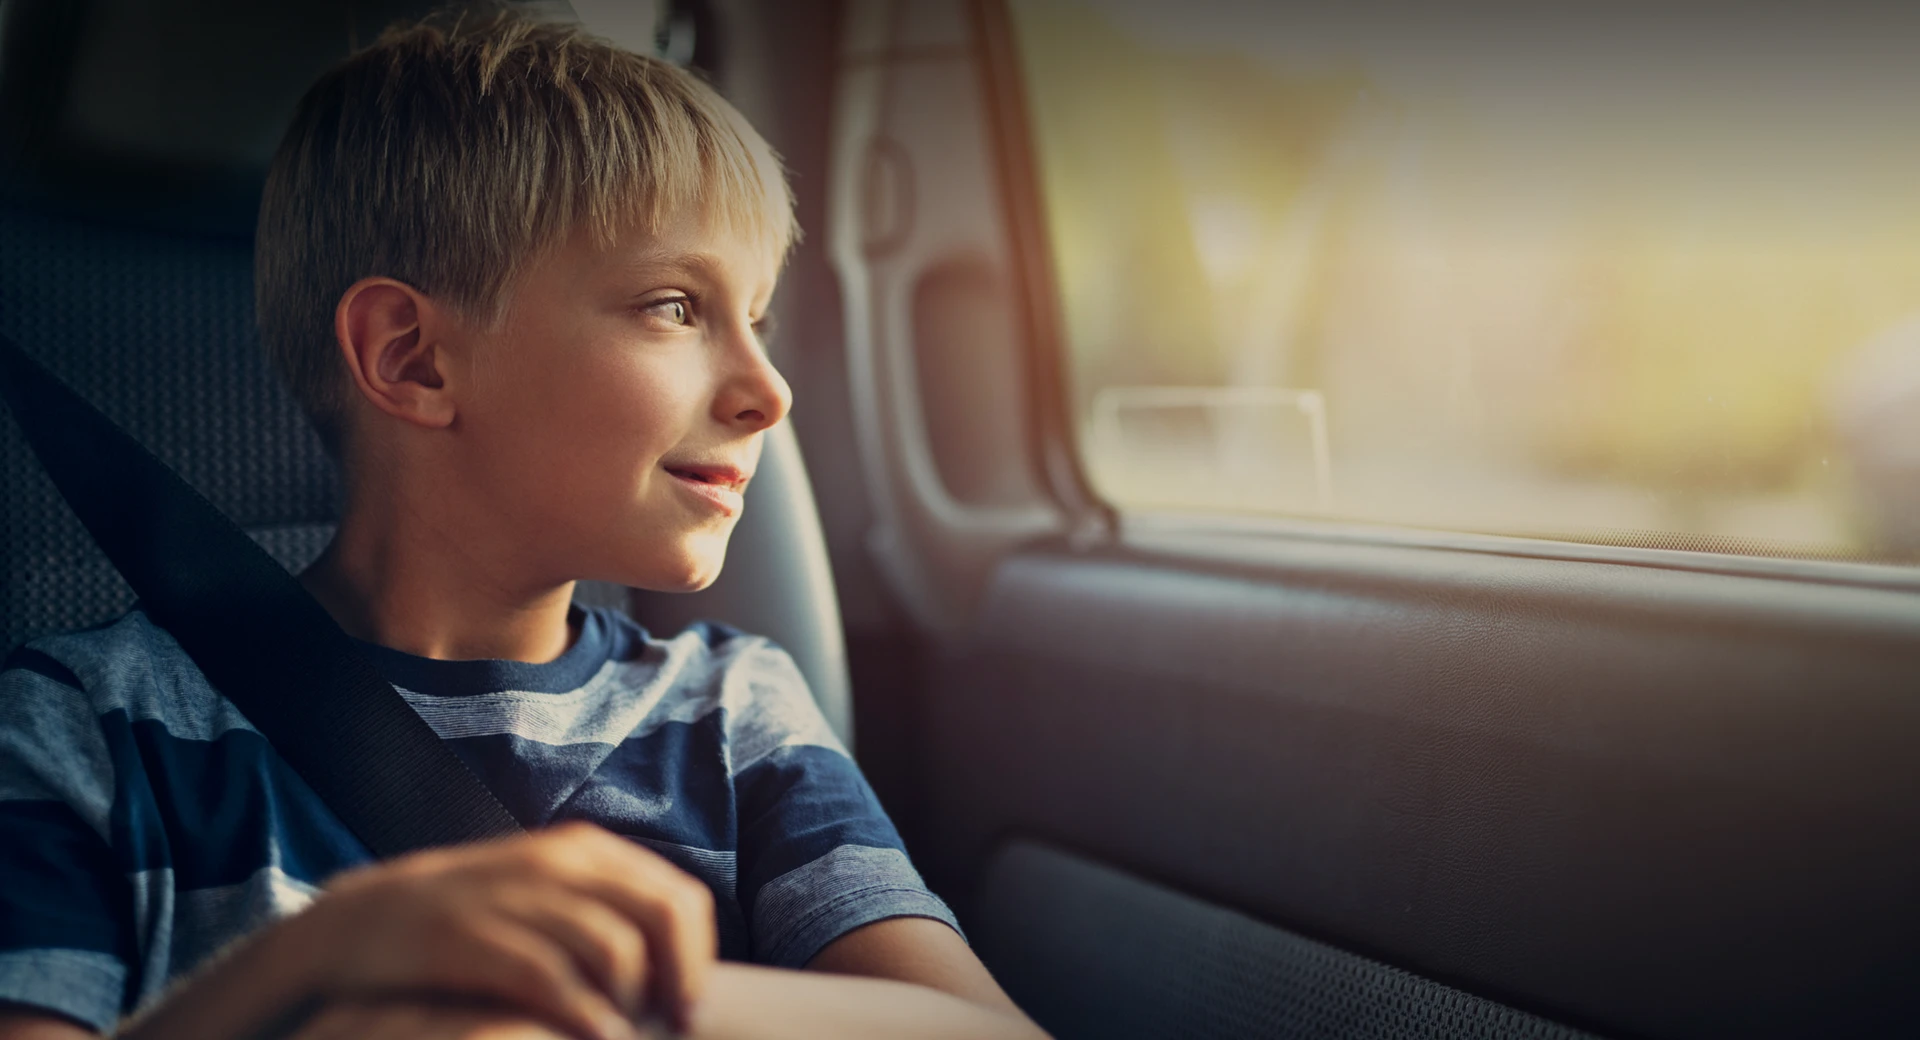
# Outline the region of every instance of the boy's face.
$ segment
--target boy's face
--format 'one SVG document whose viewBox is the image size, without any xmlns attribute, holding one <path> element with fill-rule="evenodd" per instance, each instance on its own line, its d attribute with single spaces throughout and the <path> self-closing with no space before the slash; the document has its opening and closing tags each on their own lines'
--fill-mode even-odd
<svg viewBox="0 0 1920 1040">
<path fill-rule="evenodd" d="M 511 556 L 532 568 L 522 576 L 538 582 L 595 579 L 666 591 L 702 589 L 719 574 L 729 536 L 742 510 L 741 491 L 759 463 L 764 431 L 784 418 L 792 401 L 789 387 L 767 359 L 757 332 L 778 275 L 778 256 L 754 239 L 691 219 L 626 234 L 611 248 L 599 248 L 583 234 L 538 257 L 515 284 L 506 316 L 497 328 L 468 327 L 458 410 L 461 480 L 503 522 Z"/>
</svg>

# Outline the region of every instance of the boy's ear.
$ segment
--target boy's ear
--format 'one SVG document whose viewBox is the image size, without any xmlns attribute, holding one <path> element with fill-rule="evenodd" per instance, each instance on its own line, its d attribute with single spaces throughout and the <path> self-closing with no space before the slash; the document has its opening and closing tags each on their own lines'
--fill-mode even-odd
<svg viewBox="0 0 1920 1040">
<path fill-rule="evenodd" d="M 442 339 L 451 316 L 433 300 L 411 286 L 389 277 L 368 277 L 347 288 L 336 308 L 336 337 L 360 394 L 383 412 L 422 427 L 445 428 L 453 422 L 456 407 L 445 381 L 447 359 Z"/>
</svg>

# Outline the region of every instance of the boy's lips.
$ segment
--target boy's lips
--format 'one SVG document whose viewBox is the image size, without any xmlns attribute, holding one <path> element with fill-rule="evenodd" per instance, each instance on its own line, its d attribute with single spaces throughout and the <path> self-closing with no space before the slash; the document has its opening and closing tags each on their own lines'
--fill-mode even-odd
<svg viewBox="0 0 1920 1040">
<path fill-rule="evenodd" d="M 676 477 L 701 483 L 723 487 L 736 491 L 742 491 L 752 475 L 732 466 L 724 464 L 699 464 L 663 463 L 662 467 Z"/>
<path fill-rule="evenodd" d="M 745 504 L 742 493 L 752 475 L 732 466 L 723 464 L 695 464 L 663 463 L 662 467 L 682 487 L 729 515 L 738 514 Z"/>
</svg>

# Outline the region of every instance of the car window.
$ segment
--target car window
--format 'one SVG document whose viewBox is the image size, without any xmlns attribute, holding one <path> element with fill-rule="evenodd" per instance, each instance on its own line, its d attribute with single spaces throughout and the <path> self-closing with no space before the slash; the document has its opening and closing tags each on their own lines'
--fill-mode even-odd
<svg viewBox="0 0 1920 1040">
<path fill-rule="evenodd" d="M 1262 513 L 1765 554 L 1911 560 L 1920 548 L 1920 142 L 1911 111 L 1920 83 L 1908 27 L 1804 12 L 1627 15 L 1510 8 L 1499 17 L 1405 8 L 1390 19 L 1363 5 L 1340 15 L 1306 5 L 1176 4 L 1127 0 L 1042 0 L 1012 5 L 1056 270 L 1082 460 L 1098 491 L 1122 509 Z"/>
</svg>

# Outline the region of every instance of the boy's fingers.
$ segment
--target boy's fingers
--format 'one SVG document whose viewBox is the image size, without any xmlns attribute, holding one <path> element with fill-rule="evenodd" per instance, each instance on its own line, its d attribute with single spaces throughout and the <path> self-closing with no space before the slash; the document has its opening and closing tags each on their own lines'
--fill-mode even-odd
<svg viewBox="0 0 1920 1040">
<path fill-rule="evenodd" d="M 650 969 L 649 989 L 659 1009 L 683 1027 L 704 989 L 718 952 L 712 896 L 705 886 L 662 861 L 662 869 L 649 878 L 626 877 L 604 880 L 591 890 L 633 920 L 645 935 Z"/>
<path fill-rule="evenodd" d="M 703 990 L 718 952 L 712 893 L 704 885 L 657 854 L 632 841 L 587 823 L 571 822 L 548 829 L 520 848 L 525 860 L 537 873 L 561 881 L 608 905 L 638 925 L 646 941 L 649 984 L 657 1008 L 683 1027 Z"/>
<path fill-rule="evenodd" d="M 504 1000 L 559 1025 L 583 1040 L 639 1040 L 637 1030 L 606 996 L 588 982 L 575 966 L 572 957 L 551 939 L 520 926 L 499 925 L 486 929 L 483 947 L 474 951 L 475 961 L 467 966 L 483 995 Z"/>
<path fill-rule="evenodd" d="M 553 890 L 543 894 L 541 906 L 517 911 L 519 923 L 544 934 L 569 952 L 585 975 L 602 989 L 620 1011 L 630 1018 L 642 1010 L 647 974 L 647 940 L 636 924 L 600 901 L 565 890 Z"/>
</svg>

